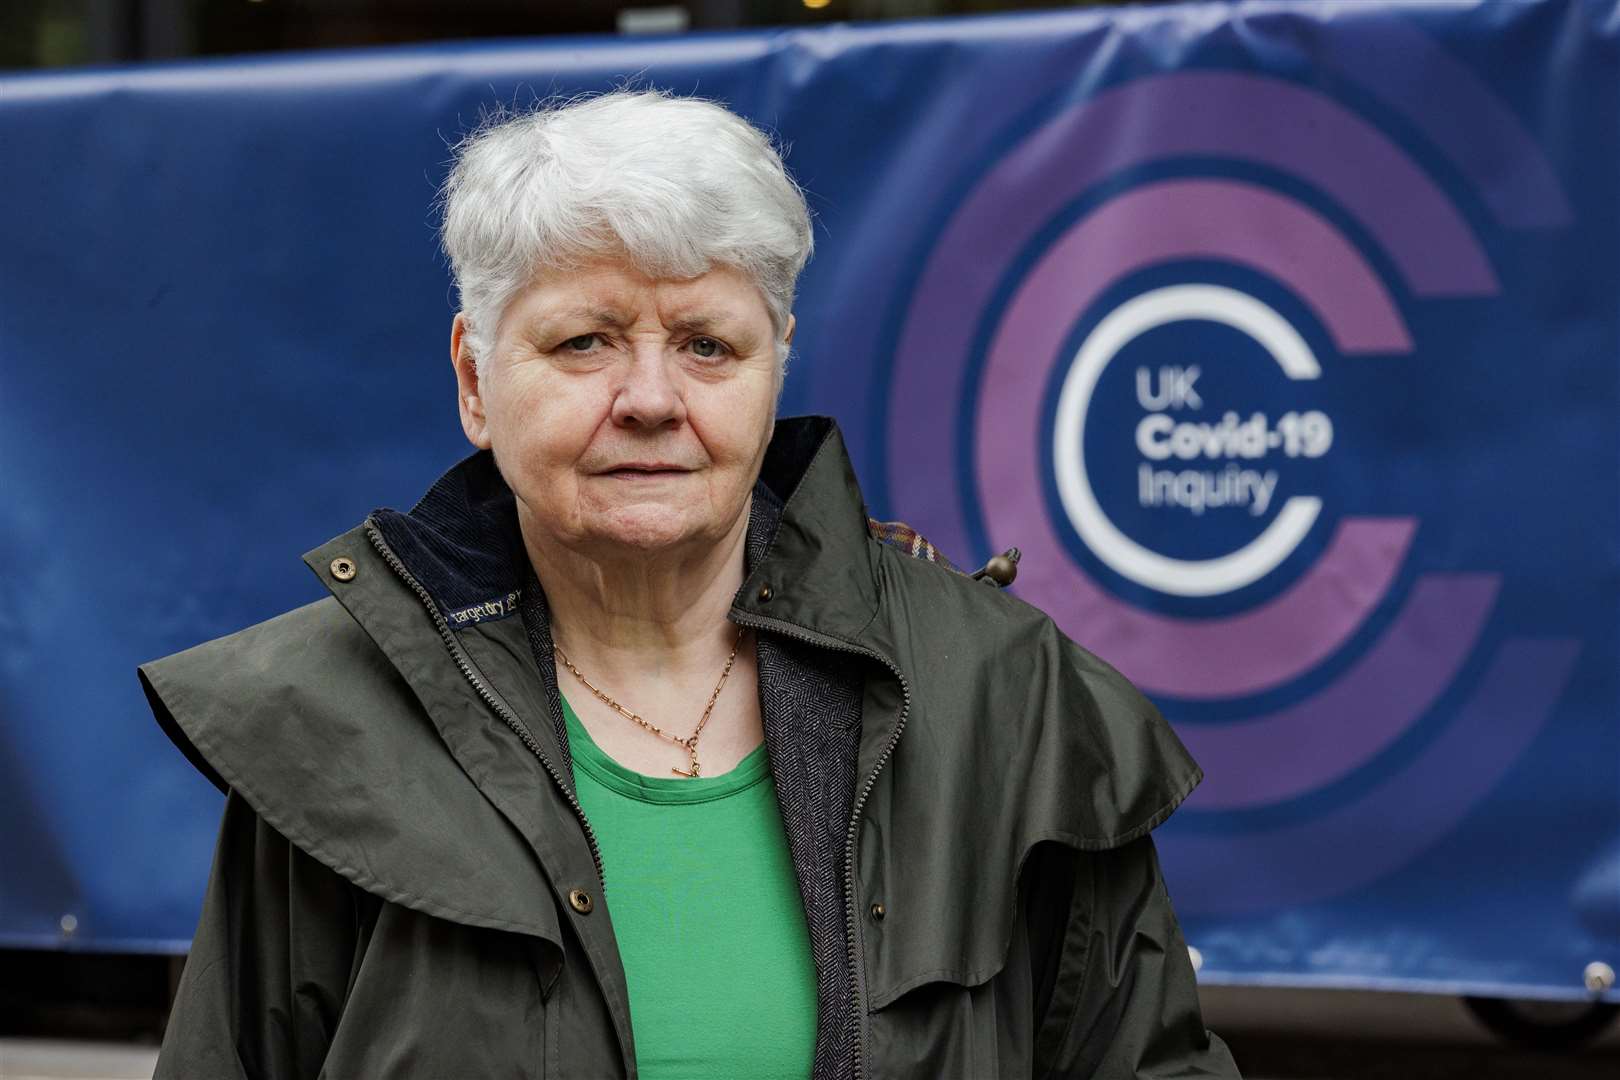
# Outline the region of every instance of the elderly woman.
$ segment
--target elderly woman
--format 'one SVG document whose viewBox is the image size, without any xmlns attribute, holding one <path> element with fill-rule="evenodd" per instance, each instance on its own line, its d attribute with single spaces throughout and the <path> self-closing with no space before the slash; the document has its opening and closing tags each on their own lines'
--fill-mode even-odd
<svg viewBox="0 0 1620 1080">
<path fill-rule="evenodd" d="M 443 476 L 408 514 L 385 509 L 304 557 L 331 597 L 140 669 L 153 710 L 190 759 L 229 794 L 211 881 L 160 1059 L 160 1077 L 1149 1077 L 1237 1075 L 1225 1048 L 1202 1026 L 1190 964 L 1148 838 L 1200 776 L 1159 715 L 1115 671 L 1064 638 L 1040 611 L 946 565 L 919 536 L 869 521 L 836 427 L 825 418 L 774 418 L 791 341 L 795 282 L 813 244 L 807 208 L 767 137 L 719 105 L 624 91 L 492 124 L 462 144 L 447 189 L 443 233 L 462 301 L 450 337 L 462 428 L 478 451 Z"/>
</svg>

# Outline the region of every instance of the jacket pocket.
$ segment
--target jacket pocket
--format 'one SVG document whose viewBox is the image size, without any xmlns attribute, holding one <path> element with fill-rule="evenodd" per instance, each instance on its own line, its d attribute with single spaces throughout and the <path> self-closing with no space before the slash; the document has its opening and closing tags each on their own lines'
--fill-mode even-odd
<svg viewBox="0 0 1620 1080">
<path fill-rule="evenodd" d="M 322 1076 L 334 1078 L 496 1077 L 528 1080 L 546 1075 L 546 978 L 554 966 L 548 954 L 556 948 L 551 943 L 525 935 L 458 924 L 390 903 L 382 903 L 332 1040 Z"/>
<path fill-rule="evenodd" d="M 1062 936 L 1061 914 L 1066 913 L 1068 894 L 1063 892 L 1061 913 L 1052 897 L 1070 882 L 1058 872 L 1074 853 L 1056 844 L 1031 845 L 1011 870 L 958 880 L 953 895 L 941 895 L 918 882 L 889 881 L 886 900 L 866 902 L 862 947 L 867 960 L 867 1047 L 870 1072 L 886 1077 L 1026 1077 L 1031 1075 L 1043 993 L 1049 998 Z M 882 918 L 875 918 L 872 903 L 883 903 Z"/>
<path fill-rule="evenodd" d="M 954 844 L 943 838 L 895 843 L 881 860 L 867 853 L 885 849 L 883 829 L 870 821 L 860 849 L 863 864 L 859 879 L 858 913 L 861 917 L 867 1009 L 878 1011 L 931 982 L 973 987 L 995 980 L 1011 960 L 1016 939 L 1028 942 L 1021 925 L 1030 894 L 1045 897 L 1054 881 L 1060 886 L 1071 884 L 1074 847 L 1066 838 L 1035 837 L 992 843 L 981 837 Z"/>
</svg>

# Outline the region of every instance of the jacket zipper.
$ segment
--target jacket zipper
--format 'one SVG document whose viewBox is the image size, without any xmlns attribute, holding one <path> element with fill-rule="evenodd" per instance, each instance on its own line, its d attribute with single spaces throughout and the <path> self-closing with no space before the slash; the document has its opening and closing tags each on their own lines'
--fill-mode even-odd
<svg viewBox="0 0 1620 1080">
<path fill-rule="evenodd" d="M 482 700 L 511 729 L 538 760 L 561 792 L 583 828 L 597 872 L 603 897 L 606 891 L 602 860 L 594 833 L 577 799 L 527 727 L 489 688 L 457 640 L 430 595 L 391 549 L 369 518 L 365 524 L 368 539 L 397 576 L 415 593 L 429 614 L 442 640 L 461 673 Z"/>
<path fill-rule="evenodd" d="M 882 664 L 894 675 L 902 690 L 902 707 L 893 731 L 855 799 L 846 833 L 844 857 L 844 879 L 847 957 L 850 963 L 852 1012 L 855 1023 L 853 1075 L 858 1080 L 864 1076 L 863 1032 L 864 1028 L 855 891 L 855 851 L 861 814 L 877 779 L 892 754 L 908 718 L 912 700 L 909 685 L 899 667 L 885 655 L 829 637 L 808 633 L 790 624 L 733 613 L 737 625 L 769 630 L 814 645 L 867 658 Z M 567 800 L 586 836 L 605 898 L 606 890 L 602 861 L 595 835 L 576 797 L 562 781 L 561 776 L 522 721 L 494 695 L 466 655 L 430 595 L 395 554 L 369 519 L 364 525 L 369 541 L 397 576 L 413 591 L 427 611 L 459 671 L 489 708 L 497 714 L 535 756 Z"/>
<path fill-rule="evenodd" d="M 864 1058 L 862 1044 L 864 1026 L 863 995 L 858 939 L 858 920 L 855 897 L 855 850 L 862 811 L 879 775 L 889 759 L 907 721 L 912 701 L 909 685 L 899 667 L 885 655 L 837 639 L 807 632 L 792 625 L 765 618 L 734 612 L 733 619 L 738 625 L 769 630 L 812 645 L 861 656 L 882 664 L 894 675 L 902 690 L 902 707 L 893 731 L 864 783 L 856 793 L 846 837 L 844 858 L 846 933 L 846 944 L 851 973 L 851 997 L 855 1023 L 854 1040 L 854 1080 L 861 1080 L 864 1074 Z"/>
</svg>

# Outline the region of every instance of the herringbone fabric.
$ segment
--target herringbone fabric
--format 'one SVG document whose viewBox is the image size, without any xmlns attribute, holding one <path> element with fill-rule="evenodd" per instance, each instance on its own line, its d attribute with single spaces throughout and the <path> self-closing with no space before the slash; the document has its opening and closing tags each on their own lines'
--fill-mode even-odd
<svg viewBox="0 0 1620 1080">
<path fill-rule="evenodd" d="M 852 812 L 861 722 L 862 659 L 780 635 L 762 633 L 756 638 L 762 718 L 767 749 L 791 856 L 800 889 L 817 977 L 818 1015 L 812 1080 L 842 1080 L 853 1075 L 856 1028 L 845 906 L 845 840 Z M 763 558 L 781 515 L 781 504 L 762 483 L 756 490 L 747 541 L 746 561 L 750 570 Z"/>
<path fill-rule="evenodd" d="M 861 660 L 774 635 L 761 634 L 757 640 L 761 701 L 767 749 L 795 871 L 798 878 L 817 975 L 818 1009 L 814 1080 L 841 1080 L 852 1075 L 855 1023 L 845 907 L 845 841 L 853 803 L 856 763 L 861 727 Z"/>
</svg>

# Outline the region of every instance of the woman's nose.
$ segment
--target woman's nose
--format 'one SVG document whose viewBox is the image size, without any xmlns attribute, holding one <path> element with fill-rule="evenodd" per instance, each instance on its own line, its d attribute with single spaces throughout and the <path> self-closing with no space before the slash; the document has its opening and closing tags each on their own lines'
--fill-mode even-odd
<svg viewBox="0 0 1620 1080">
<path fill-rule="evenodd" d="M 683 392 L 678 373 L 663 348 L 649 345 L 632 351 L 613 402 L 612 419 L 617 426 L 635 428 L 655 429 L 664 426 L 677 426 L 685 420 L 686 412 Z"/>
</svg>

